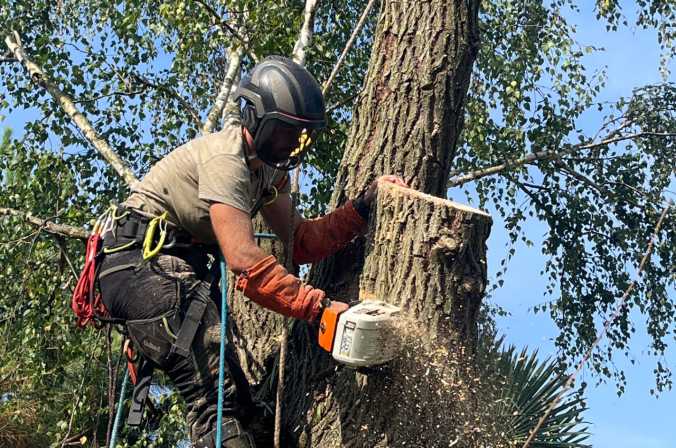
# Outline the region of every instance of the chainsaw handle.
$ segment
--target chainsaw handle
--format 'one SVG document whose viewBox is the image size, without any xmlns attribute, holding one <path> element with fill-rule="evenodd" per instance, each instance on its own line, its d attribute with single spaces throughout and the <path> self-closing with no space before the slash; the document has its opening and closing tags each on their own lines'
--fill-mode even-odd
<svg viewBox="0 0 676 448">
<path fill-rule="evenodd" d="M 349 309 L 350 306 L 346 303 L 334 300 L 329 300 L 327 305 L 323 303 L 324 307 L 321 313 L 319 328 L 318 340 L 319 344 L 322 348 L 330 353 L 332 351 L 339 318 L 342 313 Z"/>
</svg>

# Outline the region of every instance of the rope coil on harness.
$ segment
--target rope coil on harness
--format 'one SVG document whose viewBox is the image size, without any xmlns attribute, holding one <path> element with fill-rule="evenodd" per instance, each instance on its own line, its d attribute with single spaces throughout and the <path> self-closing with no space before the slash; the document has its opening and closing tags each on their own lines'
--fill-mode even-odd
<svg viewBox="0 0 676 448">
<path fill-rule="evenodd" d="M 101 299 L 101 296 L 96 287 L 97 271 L 97 259 L 101 253 L 102 239 L 102 230 L 107 224 L 110 218 L 110 210 L 107 210 L 96 220 L 91 233 L 87 240 L 85 254 L 85 263 L 73 292 L 71 303 L 71 307 L 77 318 L 77 326 L 82 328 L 90 323 L 95 324 L 95 319 L 99 316 L 106 316 L 108 313 Z"/>
</svg>

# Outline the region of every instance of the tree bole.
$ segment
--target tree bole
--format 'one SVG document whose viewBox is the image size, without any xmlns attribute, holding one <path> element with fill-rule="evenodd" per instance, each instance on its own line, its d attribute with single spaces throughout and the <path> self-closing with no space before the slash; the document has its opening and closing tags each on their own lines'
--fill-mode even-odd
<svg viewBox="0 0 676 448">
<path fill-rule="evenodd" d="M 283 412 L 284 428 L 298 446 L 444 446 L 456 439 L 471 440 L 467 416 L 471 407 L 458 405 L 470 394 L 468 385 L 444 388 L 431 380 L 460 384 L 456 361 L 475 335 L 477 313 L 486 282 L 485 244 L 492 220 L 486 213 L 444 200 L 446 187 L 463 121 L 465 99 L 478 46 L 478 0 L 383 1 L 364 88 L 355 105 L 351 131 L 337 178 L 331 204 L 333 208 L 364 191 L 370 182 L 382 174 L 399 174 L 416 190 L 380 185 L 377 202 L 372 209 L 368 236 L 357 238 L 350 246 L 314 267 L 309 282 L 326 291 L 329 297 L 347 301 L 373 297 L 401 305 L 422 346 L 411 349 L 409 335 L 401 341 L 407 353 L 382 371 L 367 375 L 339 366 L 316 345 L 316 328 L 297 321 L 290 330 Z M 268 330 L 253 322 L 259 329 L 242 337 L 276 339 L 278 326 Z M 438 365 L 426 378 L 416 378 L 424 366 Z"/>
</svg>

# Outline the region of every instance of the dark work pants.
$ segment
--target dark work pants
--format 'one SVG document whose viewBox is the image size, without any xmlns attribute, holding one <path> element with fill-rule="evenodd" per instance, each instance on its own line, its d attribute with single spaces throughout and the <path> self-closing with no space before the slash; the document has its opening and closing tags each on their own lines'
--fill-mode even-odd
<svg viewBox="0 0 676 448">
<path fill-rule="evenodd" d="M 216 428 L 218 389 L 220 338 L 220 314 L 216 303 L 221 303 L 217 288 L 211 287 L 211 297 L 192 345 L 191 355 L 185 358 L 175 354 L 168 354 L 178 328 L 171 323 L 180 320 L 186 311 L 190 300 L 190 293 L 206 274 L 208 257 L 204 253 L 183 251 L 169 254 L 162 253 L 147 261 L 142 261 L 140 250 L 130 250 L 104 256 L 101 272 L 113 272 L 100 279 L 102 298 L 112 317 L 127 319 L 130 336 L 139 350 L 160 369 L 166 372 L 187 404 L 187 421 L 192 442 Z M 236 418 L 245 425 L 253 409 L 249 387 L 231 343 L 227 344 L 225 364 L 223 418 Z M 149 334 L 153 335 L 151 341 L 139 347 L 138 340 Z M 116 271 L 109 270 L 126 264 L 135 265 Z"/>
</svg>

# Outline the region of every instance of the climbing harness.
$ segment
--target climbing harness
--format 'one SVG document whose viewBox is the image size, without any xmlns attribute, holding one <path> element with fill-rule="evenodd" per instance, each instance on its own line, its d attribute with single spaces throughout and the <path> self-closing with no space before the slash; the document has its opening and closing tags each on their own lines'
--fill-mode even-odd
<svg viewBox="0 0 676 448">
<path fill-rule="evenodd" d="M 106 321 L 107 312 L 96 289 L 97 280 L 122 270 L 136 268 L 138 264 L 151 259 L 164 250 L 195 246 L 191 236 L 168 225 L 166 212 L 154 217 L 143 216 L 132 210 L 113 206 L 97 219 L 87 245 L 87 255 L 77 294 L 73 300 L 73 308 L 76 312 L 79 326 L 98 320 Z M 185 358 L 190 355 L 193 341 L 210 298 L 209 289 L 216 276 L 215 268 L 220 267 L 221 283 L 221 343 L 219 360 L 218 407 L 216 429 L 211 437 L 217 445 L 241 432 L 241 427 L 231 428 L 233 424 L 230 420 L 224 422 L 222 412 L 224 397 L 223 385 L 225 368 L 224 364 L 227 322 L 227 268 L 223 256 L 219 255 L 219 267 L 216 262 L 191 292 L 188 308 L 182 318 L 173 310 L 151 319 L 127 320 L 124 324 L 131 340 L 137 348 L 157 345 L 157 338 L 152 338 L 156 331 L 165 331 L 173 342 L 168 352 Z M 162 360 L 134 353 L 127 338 L 122 352 L 128 357 L 112 433 L 110 447 L 114 446 L 120 427 L 127 386 L 131 379 L 132 386 L 131 403 L 126 422 L 129 427 L 142 425 L 144 410 L 152 380 L 154 363 L 162 364 Z M 104 256 L 129 250 L 139 250 L 140 254 L 135 262 L 119 265 L 101 271 L 101 261 Z M 275 185 L 270 185 L 254 207 L 253 214 L 275 201 L 288 180 L 287 175 Z M 275 234 L 254 234 L 258 238 L 276 238 Z M 141 327 L 151 325 L 153 330 Z"/>
</svg>

